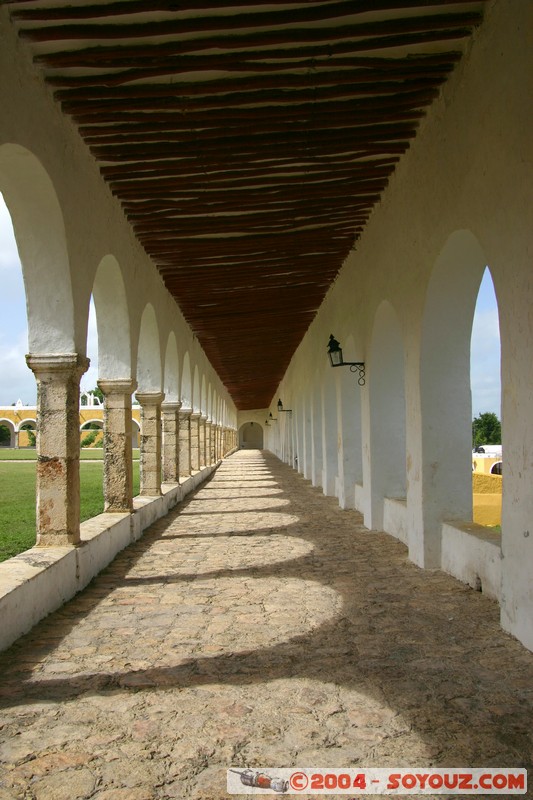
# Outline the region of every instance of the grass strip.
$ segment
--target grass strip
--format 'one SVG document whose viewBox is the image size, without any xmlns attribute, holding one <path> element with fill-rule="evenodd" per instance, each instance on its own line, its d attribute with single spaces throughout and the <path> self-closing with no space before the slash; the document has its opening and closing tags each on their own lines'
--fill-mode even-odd
<svg viewBox="0 0 533 800">
<path fill-rule="evenodd" d="M 35 495 L 35 462 L 14 464 L 0 462 L 0 562 L 26 550 L 35 544 L 36 530 Z M 80 463 L 80 519 L 83 521 L 103 512 L 103 463 Z M 133 466 L 134 496 L 139 493 L 139 465 L 136 461 Z"/>
<path fill-rule="evenodd" d="M 20 448 L 20 449 L 0 447 L 0 461 L 35 461 L 37 458 L 37 451 L 33 448 Z M 80 460 L 103 460 L 103 448 L 85 448 L 80 450 Z M 139 448 L 133 448 L 132 455 L 134 461 L 139 459 Z"/>
</svg>

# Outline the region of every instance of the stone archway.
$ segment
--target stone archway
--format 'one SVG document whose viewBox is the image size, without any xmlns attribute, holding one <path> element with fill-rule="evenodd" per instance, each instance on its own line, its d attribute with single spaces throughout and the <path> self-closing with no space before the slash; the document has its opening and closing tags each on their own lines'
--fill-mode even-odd
<svg viewBox="0 0 533 800">
<path fill-rule="evenodd" d="M 420 508 L 421 519 L 410 519 L 409 557 L 420 566 L 435 568 L 441 567 L 442 520 L 449 518 L 472 521 L 471 449 L 472 435 L 472 412 L 470 378 L 470 347 L 473 317 L 480 284 L 487 263 L 487 259 L 477 238 L 468 230 L 458 230 L 448 237 L 434 264 L 428 286 L 421 331 L 420 362 L 421 450 L 419 463 L 413 466 L 422 481 L 410 481 L 410 492 L 420 493 L 420 498 L 431 497 L 431 502 L 409 502 L 410 506 Z"/>
<path fill-rule="evenodd" d="M 75 330 L 74 311 L 68 251 L 63 213 L 51 178 L 37 157 L 23 146 L 11 143 L 0 146 L 0 187 L 12 220 L 22 267 L 28 314 L 28 344 L 30 353 L 68 353 L 85 352 Z"/>
<path fill-rule="evenodd" d="M 239 447 L 243 449 L 263 449 L 264 439 L 263 429 L 261 425 L 256 422 L 250 421 L 242 425 L 239 430 Z"/>
<path fill-rule="evenodd" d="M 16 446 L 16 434 L 15 427 L 12 421 L 7 419 L 0 419 L 0 447 L 13 448 Z"/>
</svg>

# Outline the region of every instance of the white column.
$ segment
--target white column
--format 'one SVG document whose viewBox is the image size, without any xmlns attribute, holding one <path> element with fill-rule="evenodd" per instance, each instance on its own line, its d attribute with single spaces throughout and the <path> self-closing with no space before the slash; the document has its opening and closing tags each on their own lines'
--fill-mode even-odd
<svg viewBox="0 0 533 800">
<path fill-rule="evenodd" d="M 109 512 L 123 512 L 132 510 L 133 483 L 132 458 L 132 402 L 131 397 L 136 385 L 132 380 L 103 380 L 97 382 L 105 397 L 104 414 L 104 511 Z"/>
<path fill-rule="evenodd" d="M 191 435 L 190 420 L 192 409 L 181 408 L 179 412 L 179 461 L 180 477 L 185 479 L 191 476 Z"/>
<path fill-rule="evenodd" d="M 200 467 L 199 436 L 199 429 L 200 413 L 191 413 L 190 417 L 191 461 L 191 472 L 197 472 Z"/>
<path fill-rule="evenodd" d="M 136 397 L 141 407 L 141 431 L 140 454 L 140 494 L 144 496 L 161 496 L 161 405 L 165 395 L 161 392 L 137 392 Z"/>
<path fill-rule="evenodd" d="M 180 470 L 179 463 L 179 436 L 180 428 L 179 413 L 181 406 L 180 402 L 172 402 L 168 401 L 163 403 L 161 407 L 163 435 L 163 481 L 170 483 L 179 483 Z"/>
<path fill-rule="evenodd" d="M 36 486 L 37 544 L 42 546 L 78 544 L 80 540 L 79 520 L 80 514 L 79 454 L 80 450 L 79 425 L 79 385 L 81 376 L 89 367 L 89 359 L 75 354 L 31 354 L 26 357 L 28 366 L 34 373 L 37 383 L 37 451 Z"/>
</svg>

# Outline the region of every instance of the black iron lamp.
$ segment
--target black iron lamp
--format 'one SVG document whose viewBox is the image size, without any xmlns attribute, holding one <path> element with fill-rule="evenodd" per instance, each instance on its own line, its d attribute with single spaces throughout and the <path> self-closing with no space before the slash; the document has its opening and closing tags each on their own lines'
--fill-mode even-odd
<svg viewBox="0 0 533 800">
<path fill-rule="evenodd" d="M 277 405 L 278 413 L 280 412 L 291 413 L 292 415 L 292 409 L 284 409 L 283 406 L 281 399 L 279 399 Z"/>
<path fill-rule="evenodd" d="M 358 383 L 360 386 L 365 385 L 365 362 L 344 362 L 342 348 L 339 342 L 335 339 L 333 335 L 330 335 L 328 346 L 328 353 L 332 367 L 349 366 L 351 372 L 358 372 Z"/>
<path fill-rule="evenodd" d="M 269 413 L 269 420 L 270 422 L 274 422 L 277 421 L 277 418 L 273 418 L 272 413 Z"/>
</svg>

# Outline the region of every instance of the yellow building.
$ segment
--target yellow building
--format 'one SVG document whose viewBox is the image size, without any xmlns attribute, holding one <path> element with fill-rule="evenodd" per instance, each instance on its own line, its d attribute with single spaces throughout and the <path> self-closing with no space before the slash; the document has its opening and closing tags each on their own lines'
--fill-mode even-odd
<svg viewBox="0 0 533 800">
<path fill-rule="evenodd" d="M 0 429 L 4 429 L 3 442 L 0 438 L 0 446 L 15 448 L 35 447 L 36 413 L 36 406 L 24 406 L 20 400 L 12 406 L 0 406 Z M 80 431 L 80 446 L 102 447 L 103 434 L 103 407 L 91 393 L 82 393 L 79 415 Z M 140 407 L 135 405 L 132 409 L 133 435 L 133 447 L 139 447 L 140 413 Z M 102 433 L 97 431 L 93 441 L 89 443 L 87 440 L 89 433 L 95 430 L 95 426 L 101 429 Z"/>
<path fill-rule="evenodd" d="M 492 527 L 501 525 L 502 487 L 502 478 L 501 469 L 502 461 L 501 456 L 489 456 L 478 454 L 474 454 L 472 462 L 473 502 L 473 521 L 479 524 Z"/>
</svg>

